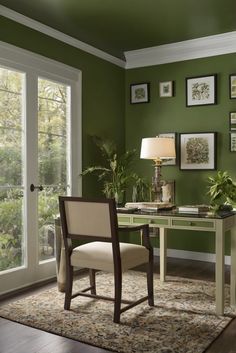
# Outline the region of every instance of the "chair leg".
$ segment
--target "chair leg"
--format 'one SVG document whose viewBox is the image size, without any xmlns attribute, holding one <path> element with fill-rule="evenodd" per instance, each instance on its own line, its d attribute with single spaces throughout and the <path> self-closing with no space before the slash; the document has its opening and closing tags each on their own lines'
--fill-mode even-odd
<svg viewBox="0 0 236 353">
<path fill-rule="evenodd" d="M 89 269 L 90 287 L 91 285 L 91 294 L 96 295 L 96 287 L 95 274 L 95 270 L 93 269 Z"/>
<path fill-rule="evenodd" d="M 114 323 L 120 323 L 120 315 L 121 305 L 122 287 L 122 274 L 119 270 L 119 273 L 115 272 L 114 276 L 115 288 L 115 292 L 114 309 L 114 320 L 113 318 Z"/>
<path fill-rule="evenodd" d="M 148 302 L 149 306 L 154 306 L 154 301 L 153 284 L 153 258 L 152 254 L 149 258 L 149 263 L 147 265 L 147 284 L 148 298 Z"/>
<path fill-rule="evenodd" d="M 69 266 L 69 268 L 67 272 L 67 276 L 66 285 L 65 294 L 64 309 L 66 310 L 70 310 L 71 300 L 72 291 L 73 281 L 73 267 L 71 266 Z"/>
</svg>

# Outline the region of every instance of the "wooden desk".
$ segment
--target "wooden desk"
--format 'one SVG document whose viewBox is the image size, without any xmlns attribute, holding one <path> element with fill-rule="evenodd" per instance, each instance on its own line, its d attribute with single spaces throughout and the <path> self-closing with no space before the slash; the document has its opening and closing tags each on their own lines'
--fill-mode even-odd
<svg viewBox="0 0 236 353">
<path fill-rule="evenodd" d="M 168 229 L 176 229 L 202 231 L 215 232 L 215 246 L 216 258 L 215 271 L 216 293 L 216 312 L 219 316 L 224 314 L 224 283 L 225 285 L 224 270 L 225 242 L 225 232 L 229 230 L 231 231 L 231 255 L 230 298 L 230 302 L 232 306 L 236 306 L 236 212 L 224 213 L 220 215 L 204 216 L 206 215 L 192 215 L 180 214 L 175 211 L 163 211 L 155 213 L 144 213 L 139 212 L 130 214 L 122 213 L 118 213 L 118 219 L 119 225 L 136 225 L 146 223 L 150 224 L 153 227 L 158 227 L 160 230 L 160 280 L 165 282 L 166 272 L 167 250 L 167 237 Z"/>
</svg>

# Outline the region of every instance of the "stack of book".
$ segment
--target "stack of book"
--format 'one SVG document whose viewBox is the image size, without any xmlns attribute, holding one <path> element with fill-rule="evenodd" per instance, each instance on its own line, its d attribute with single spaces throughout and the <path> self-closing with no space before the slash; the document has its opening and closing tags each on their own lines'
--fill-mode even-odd
<svg viewBox="0 0 236 353">
<path fill-rule="evenodd" d="M 159 210 L 171 209 L 175 206 L 171 203 L 159 202 L 129 202 L 125 204 L 125 207 L 129 209 L 130 208 L 136 208 L 140 210 L 147 211 L 151 211 L 156 212 Z"/>
<path fill-rule="evenodd" d="M 182 206 L 178 206 L 178 208 L 177 208 L 179 213 L 186 213 L 195 214 L 207 212 L 209 211 L 209 206 L 207 205 L 184 205 Z"/>
</svg>

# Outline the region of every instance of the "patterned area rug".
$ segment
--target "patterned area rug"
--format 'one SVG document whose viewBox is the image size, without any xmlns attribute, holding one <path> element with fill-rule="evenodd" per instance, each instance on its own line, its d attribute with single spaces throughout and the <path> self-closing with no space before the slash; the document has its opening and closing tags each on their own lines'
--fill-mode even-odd
<svg viewBox="0 0 236 353">
<path fill-rule="evenodd" d="M 229 306 L 229 287 L 226 285 L 226 299 L 227 303 L 226 314 L 222 316 L 215 316 L 215 283 L 172 277 L 167 277 L 167 282 L 161 284 L 157 275 L 154 280 L 155 296 L 155 307 L 149 307 L 146 302 L 122 314 L 120 325 L 113 323 L 113 302 L 100 301 L 82 297 L 78 297 L 72 301 L 71 311 L 63 311 L 64 294 L 57 291 L 57 287 L 0 307 L 0 316 L 26 325 L 73 339 L 99 347 L 111 350 L 116 352 L 135 353 L 147 352 L 152 353 L 202 353 L 221 332 L 235 315 Z M 123 276 L 123 298 L 134 299 L 146 293 L 146 275 L 140 272 L 131 271 Z M 97 293 L 105 295 L 113 295 L 113 279 L 111 274 L 97 273 Z M 87 286 L 87 278 L 83 278 L 75 283 L 76 287 Z"/>
</svg>

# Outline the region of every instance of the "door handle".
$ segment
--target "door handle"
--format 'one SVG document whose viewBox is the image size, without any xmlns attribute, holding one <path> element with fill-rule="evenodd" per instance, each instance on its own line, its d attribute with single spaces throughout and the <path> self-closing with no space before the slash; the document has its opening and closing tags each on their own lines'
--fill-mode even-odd
<svg viewBox="0 0 236 353">
<path fill-rule="evenodd" d="M 42 185 L 36 186 L 38 185 L 31 184 L 30 186 L 30 190 L 32 193 L 35 189 L 39 189 L 37 190 L 41 191 L 43 190 L 43 186 Z"/>
</svg>

